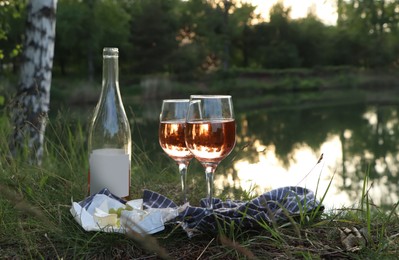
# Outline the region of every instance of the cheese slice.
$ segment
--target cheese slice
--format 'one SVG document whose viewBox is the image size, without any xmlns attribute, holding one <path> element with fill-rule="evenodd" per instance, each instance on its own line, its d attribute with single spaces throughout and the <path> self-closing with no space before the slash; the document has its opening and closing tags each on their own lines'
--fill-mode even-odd
<svg viewBox="0 0 399 260">
<path fill-rule="evenodd" d="M 102 228 L 102 227 L 111 226 L 117 226 L 118 220 L 117 214 L 112 213 L 110 214 L 101 210 L 101 209 L 96 208 L 93 217 L 95 222 Z"/>
</svg>

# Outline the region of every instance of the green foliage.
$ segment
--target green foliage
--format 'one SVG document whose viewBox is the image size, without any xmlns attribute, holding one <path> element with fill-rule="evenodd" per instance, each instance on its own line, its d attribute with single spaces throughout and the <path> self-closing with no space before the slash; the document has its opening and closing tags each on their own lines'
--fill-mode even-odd
<svg viewBox="0 0 399 260">
<path fill-rule="evenodd" d="M 338 18 L 337 25 L 327 26 L 311 10 L 305 18 L 291 19 L 291 9 L 278 1 L 270 10 L 270 21 L 262 21 L 254 14 L 255 6 L 238 1 L 170 0 L 166 1 L 154 0 L 121 1 L 105 0 L 59 0 L 57 11 L 57 27 L 54 63 L 55 69 L 63 74 L 72 73 L 87 73 L 91 76 L 101 74 L 101 49 L 106 46 L 115 46 L 120 48 L 120 63 L 122 71 L 134 78 L 144 74 L 170 74 L 186 80 L 212 71 L 239 67 L 254 68 L 296 68 L 301 67 L 312 68 L 331 65 L 336 66 L 346 65 L 369 68 L 377 68 L 395 66 L 399 53 L 399 19 L 396 8 L 399 1 L 337 1 Z M 9 4 L 0 7 L 0 35 L 2 63 L 16 70 L 22 49 L 26 0 L 2 1 Z M 259 23 L 252 23 L 256 18 Z"/>
<path fill-rule="evenodd" d="M 395 62 L 399 53 L 397 48 L 392 46 L 392 42 L 397 42 L 398 38 L 397 32 L 399 17 L 396 10 L 399 1 L 370 1 L 352 0 L 350 1 L 339 1 L 338 12 L 339 15 L 337 28 L 343 31 L 349 37 L 349 41 L 343 41 L 349 43 L 353 46 L 351 55 L 355 55 L 356 61 L 356 65 L 367 67 L 380 67 Z M 345 48 L 348 51 L 348 46 L 340 46 Z"/>
<path fill-rule="evenodd" d="M 328 65 L 327 56 L 326 51 L 329 51 L 327 44 L 328 42 L 326 41 L 328 34 L 330 28 L 326 27 L 315 15 L 309 14 L 308 17 L 301 19 L 292 22 L 294 33 L 297 37 L 296 38 L 296 44 L 298 51 L 300 54 L 301 67 L 314 67 L 324 65 Z"/>
<path fill-rule="evenodd" d="M 56 34 L 55 51 L 55 57 L 54 66 L 60 66 L 62 73 L 66 75 L 66 66 L 71 62 L 75 63 L 83 61 L 81 56 L 87 50 L 83 49 L 88 42 L 84 42 L 85 37 L 88 33 L 88 27 L 84 26 L 84 19 L 87 12 L 85 6 L 79 1 L 59 1 L 57 8 Z"/>
<path fill-rule="evenodd" d="M 177 48 L 178 44 L 176 39 L 177 33 L 179 29 L 178 24 L 178 13 L 176 7 L 179 1 L 175 0 L 171 1 L 153 0 L 140 0 L 132 3 L 130 7 L 131 19 L 130 31 L 131 35 L 130 39 L 132 46 L 132 52 L 129 56 L 132 62 L 135 73 L 141 73 L 145 74 L 157 72 L 168 71 L 169 61 L 172 52 Z"/>
<path fill-rule="evenodd" d="M 180 47 L 175 50 L 172 55 L 170 59 L 169 70 L 178 76 L 179 79 L 184 80 L 193 79 L 197 75 L 201 73 L 200 69 L 205 55 L 202 47 L 197 43 L 192 43 Z"/>
<path fill-rule="evenodd" d="M 21 46 L 23 37 L 25 20 L 25 13 L 26 5 L 27 1 L 23 0 L 5 1 L 1 0 L 0 3 L 0 64 L 5 63 L 9 63 L 16 64 L 16 58 L 21 52 Z"/>
<path fill-rule="evenodd" d="M 115 1 L 109 0 L 92 0 L 88 1 L 68 0 L 62 0 L 58 2 L 57 21 L 57 30 L 55 48 L 55 65 L 59 66 L 62 74 L 66 75 L 68 67 L 77 70 L 85 69 L 87 65 L 87 61 L 94 60 L 98 71 L 101 67 L 101 58 L 102 48 L 107 46 L 112 47 L 120 47 L 122 59 L 128 50 L 129 30 L 128 24 L 130 17 L 123 6 Z"/>
</svg>

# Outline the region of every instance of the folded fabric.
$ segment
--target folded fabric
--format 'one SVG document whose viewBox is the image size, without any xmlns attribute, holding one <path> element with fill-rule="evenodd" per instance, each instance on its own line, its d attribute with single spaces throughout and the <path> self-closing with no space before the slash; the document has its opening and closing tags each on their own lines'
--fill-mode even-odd
<svg viewBox="0 0 399 260">
<path fill-rule="evenodd" d="M 112 193 L 106 188 L 104 188 L 97 193 L 87 197 L 82 201 L 79 202 L 79 205 L 83 208 L 87 210 L 92 203 L 94 198 L 96 197 L 96 195 L 102 194 L 114 200 L 118 201 L 123 204 L 126 204 L 126 201 L 117 196 Z"/>
<path fill-rule="evenodd" d="M 289 218 L 308 213 L 316 209 L 321 213 L 324 209 L 311 190 L 302 187 L 294 186 L 289 186 L 272 190 L 261 195 L 252 200 L 247 202 L 230 200 L 224 201 L 217 198 L 213 198 L 214 206 L 214 210 L 210 211 L 206 209 L 206 199 L 200 200 L 200 207 L 191 206 L 187 204 L 179 206 L 164 195 L 148 190 L 144 190 L 142 202 L 143 210 L 150 212 L 161 210 L 164 216 L 160 220 L 166 224 L 180 223 L 190 238 L 197 233 L 215 233 L 221 228 L 225 230 L 232 228 L 244 230 L 254 230 L 264 225 L 268 225 L 272 222 L 286 222 Z M 97 194 L 89 197 L 78 203 L 74 203 L 75 206 L 79 205 L 83 212 L 93 207 L 92 203 L 96 204 L 95 199 L 96 195 L 101 194 L 118 203 L 126 204 L 126 201 L 114 195 L 105 188 Z M 163 230 L 163 228 L 155 229 L 151 227 L 151 234 Z M 77 222 L 81 218 L 81 214 L 74 214 L 74 218 L 78 217 Z M 141 230 L 149 231 L 146 227 L 142 225 Z M 174 216 L 165 210 L 176 212 Z"/>
<path fill-rule="evenodd" d="M 255 229 L 259 227 L 263 224 L 269 224 L 273 221 L 279 222 L 283 221 L 287 221 L 289 217 L 293 217 L 311 212 L 317 208 L 322 212 L 324 208 L 315 197 L 312 191 L 302 187 L 293 186 L 289 186 L 272 190 L 263 194 L 248 202 L 227 200 L 225 202 L 217 198 L 213 198 L 214 204 L 214 210 L 211 212 L 206 209 L 206 200 L 202 198 L 200 207 L 187 206 L 179 215 L 175 220 L 181 222 L 183 227 L 187 232 L 189 236 L 193 235 L 196 231 L 203 232 L 216 232 L 218 227 L 229 228 L 233 225 L 237 228 L 244 230 Z M 175 203 L 166 197 L 153 191 L 145 190 L 143 197 L 143 204 L 144 208 L 157 208 L 178 207 Z"/>
</svg>

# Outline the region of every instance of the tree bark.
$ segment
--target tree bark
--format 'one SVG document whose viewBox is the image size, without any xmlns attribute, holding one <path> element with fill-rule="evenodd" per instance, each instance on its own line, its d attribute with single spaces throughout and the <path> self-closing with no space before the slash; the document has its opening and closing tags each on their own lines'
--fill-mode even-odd
<svg viewBox="0 0 399 260">
<path fill-rule="evenodd" d="M 27 154 L 31 163 L 40 165 L 43 157 L 43 142 L 50 102 L 50 92 L 52 73 L 55 33 L 56 11 L 57 0 L 31 0 L 27 7 L 28 13 L 24 48 L 20 73 L 17 95 L 11 107 L 11 121 L 13 124 L 13 132 L 10 138 L 10 151 L 14 157 L 23 154 Z"/>
</svg>

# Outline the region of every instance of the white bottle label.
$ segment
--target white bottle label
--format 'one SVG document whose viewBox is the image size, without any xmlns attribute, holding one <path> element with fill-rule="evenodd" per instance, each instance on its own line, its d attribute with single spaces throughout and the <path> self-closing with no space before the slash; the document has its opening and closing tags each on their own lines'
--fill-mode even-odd
<svg viewBox="0 0 399 260">
<path fill-rule="evenodd" d="M 125 153 L 123 149 L 97 149 L 92 152 L 89 159 L 90 169 L 90 196 L 105 188 L 117 196 L 121 197 L 125 197 L 129 195 L 130 177 L 130 164 L 129 155 Z"/>
</svg>

